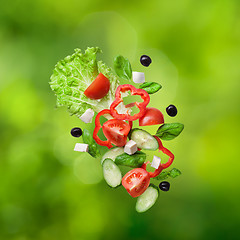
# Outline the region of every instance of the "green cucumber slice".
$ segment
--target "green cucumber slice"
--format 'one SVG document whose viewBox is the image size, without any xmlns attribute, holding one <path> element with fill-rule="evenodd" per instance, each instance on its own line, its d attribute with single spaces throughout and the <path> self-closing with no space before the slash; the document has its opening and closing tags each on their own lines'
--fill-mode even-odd
<svg viewBox="0 0 240 240">
<path fill-rule="evenodd" d="M 158 149 L 159 145 L 157 141 L 151 134 L 146 131 L 141 129 L 136 128 L 132 130 L 130 135 L 130 139 L 136 142 L 138 148 L 140 148 L 146 150 L 154 150 Z"/>
<path fill-rule="evenodd" d="M 112 148 L 107 152 L 104 154 L 101 160 L 101 165 L 105 159 L 108 158 L 113 159 L 111 160 L 115 161 L 116 157 L 124 153 L 124 148 L 120 147 L 116 147 Z"/>
<path fill-rule="evenodd" d="M 102 165 L 103 167 L 103 175 L 105 180 L 109 186 L 114 188 L 120 185 L 122 180 L 122 176 L 121 172 L 119 168 L 111 159 L 108 158 L 104 160 Z"/>
<path fill-rule="evenodd" d="M 138 197 L 136 204 L 136 211 L 140 213 L 143 212 L 144 212 L 151 208 L 155 203 L 157 199 L 159 194 L 159 190 L 158 189 L 155 185 L 151 184 L 149 186 L 143 194 Z"/>
</svg>

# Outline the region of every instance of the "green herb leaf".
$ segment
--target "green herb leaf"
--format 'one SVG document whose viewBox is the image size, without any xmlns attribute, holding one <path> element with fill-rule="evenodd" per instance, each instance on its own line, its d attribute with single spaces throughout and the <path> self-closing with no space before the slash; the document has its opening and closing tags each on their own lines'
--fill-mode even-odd
<svg viewBox="0 0 240 240">
<path fill-rule="evenodd" d="M 141 84 L 139 88 L 145 90 L 148 94 L 152 94 L 158 92 L 162 87 L 161 85 L 155 82 L 146 82 L 142 84 Z"/>
<path fill-rule="evenodd" d="M 155 135 L 157 136 L 163 140 L 171 140 L 178 136 L 182 131 L 184 129 L 184 125 L 180 123 L 171 123 L 167 124 L 164 124 L 159 127 Z"/>
<path fill-rule="evenodd" d="M 117 75 L 122 78 L 126 80 L 131 80 L 132 76 L 132 70 L 131 65 L 128 59 L 123 57 L 124 56 L 119 55 L 115 57 L 114 62 L 114 69 Z"/>
<path fill-rule="evenodd" d="M 181 171 L 178 169 L 174 168 L 169 172 L 169 176 L 173 178 L 175 178 L 181 175 Z"/>
<path fill-rule="evenodd" d="M 92 157 L 96 158 L 100 156 L 100 151 L 98 147 L 98 146 L 90 133 L 87 129 L 84 129 L 82 135 L 83 142 L 89 146 L 89 150 L 88 152 Z"/>
<path fill-rule="evenodd" d="M 69 112 L 73 115 L 80 117 L 86 110 L 90 108 L 97 112 L 99 112 L 104 109 L 109 109 L 112 102 L 115 97 L 115 93 L 119 83 L 118 77 L 114 74 L 113 74 L 111 69 L 105 65 L 102 61 L 97 61 L 97 54 L 103 52 L 97 47 L 86 48 L 85 52 L 82 52 L 81 49 L 75 49 L 75 52 L 71 55 L 66 57 L 62 60 L 57 63 L 51 77 L 50 86 L 55 93 L 57 97 L 57 107 L 66 106 Z M 103 98 L 99 100 L 94 100 L 90 99 L 85 96 L 84 92 L 88 87 L 95 79 L 100 72 L 109 79 L 110 83 L 110 89 L 107 95 Z"/>
<path fill-rule="evenodd" d="M 163 180 L 168 178 L 169 177 L 169 173 L 165 171 L 162 171 L 159 175 L 154 178 L 154 179 L 159 180 Z"/>
<path fill-rule="evenodd" d="M 175 178 L 181 175 L 181 171 L 179 169 L 173 168 L 172 170 L 168 171 L 164 171 L 159 174 L 159 175 L 154 178 L 154 179 L 159 180 L 164 180 L 168 178 L 168 177 Z"/>
<path fill-rule="evenodd" d="M 144 152 L 138 151 L 136 153 L 132 155 L 128 155 L 127 153 L 124 153 L 116 157 L 115 162 L 118 165 L 122 165 L 132 167 L 141 167 L 144 162 L 145 162 L 146 158 L 146 154 Z"/>
</svg>

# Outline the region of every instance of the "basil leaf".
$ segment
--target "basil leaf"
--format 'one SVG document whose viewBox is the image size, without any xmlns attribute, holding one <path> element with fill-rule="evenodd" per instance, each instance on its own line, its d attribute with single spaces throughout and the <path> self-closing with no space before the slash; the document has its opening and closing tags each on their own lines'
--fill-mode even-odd
<svg viewBox="0 0 240 240">
<path fill-rule="evenodd" d="M 139 88 L 145 90 L 148 94 L 152 94 L 155 93 L 161 89 L 162 87 L 161 85 L 155 82 L 144 82 L 146 83 L 141 84 Z"/>
<path fill-rule="evenodd" d="M 100 156 L 100 151 L 98 147 L 98 146 L 90 133 L 87 129 L 84 129 L 82 135 L 83 142 L 89 146 L 89 150 L 88 152 L 92 157 L 96 158 Z"/>
<path fill-rule="evenodd" d="M 116 73 L 119 77 L 124 79 L 127 80 L 131 80 L 132 76 L 132 70 L 131 65 L 128 59 L 123 57 L 124 56 L 119 55 L 115 57 L 114 62 L 114 69 Z"/>
<path fill-rule="evenodd" d="M 167 124 L 164 124 L 159 127 L 155 135 L 157 136 L 163 140 L 171 140 L 178 136 L 182 131 L 184 129 L 184 125 L 180 123 L 171 123 Z"/>
<path fill-rule="evenodd" d="M 170 173 L 164 171 L 162 172 L 157 176 L 153 179 L 159 180 L 163 180 L 168 178 L 169 174 Z"/>
<path fill-rule="evenodd" d="M 146 158 L 146 154 L 144 152 L 138 151 L 136 153 L 132 155 L 128 155 L 127 153 L 124 153 L 116 157 L 115 162 L 118 165 L 122 165 L 132 167 L 141 167 L 144 162 L 145 162 Z"/>
<path fill-rule="evenodd" d="M 175 168 L 174 168 L 169 172 L 169 176 L 173 178 L 175 178 L 181 175 L 182 174 L 180 170 Z"/>
<path fill-rule="evenodd" d="M 182 174 L 180 170 L 175 168 L 171 169 L 173 170 L 168 171 L 164 171 L 159 174 L 159 175 L 154 178 L 154 179 L 159 180 L 164 180 L 168 178 L 168 177 L 175 178 L 181 175 Z"/>
</svg>

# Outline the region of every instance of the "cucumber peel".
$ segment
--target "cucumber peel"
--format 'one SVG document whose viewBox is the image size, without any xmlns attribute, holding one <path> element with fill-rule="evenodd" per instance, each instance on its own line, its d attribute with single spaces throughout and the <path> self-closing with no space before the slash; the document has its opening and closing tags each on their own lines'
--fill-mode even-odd
<svg viewBox="0 0 240 240">
<path fill-rule="evenodd" d="M 153 151 L 158 149 L 159 147 L 159 145 L 157 141 L 151 134 L 144 130 L 137 128 L 133 129 L 132 130 L 129 136 L 131 140 L 135 141 L 137 145 L 138 148 L 146 150 L 153 150 Z"/>
<path fill-rule="evenodd" d="M 149 186 L 143 194 L 138 197 L 136 204 L 136 211 L 140 213 L 144 212 L 151 208 L 155 203 L 159 195 L 159 191 L 158 187 L 153 184 L 150 184 Z"/>
<path fill-rule="evenodd" d="M 122 176 L 121 172 L 119 168 L 114 162 L 114 161 L 109 158 L 106 158 L 103 162 L 102 167 L 103 165 L 103 175 L 105 180 L 110 187 L 114 188 L 120 185 L 121 185 L 122 177 Z"/>
</svg>

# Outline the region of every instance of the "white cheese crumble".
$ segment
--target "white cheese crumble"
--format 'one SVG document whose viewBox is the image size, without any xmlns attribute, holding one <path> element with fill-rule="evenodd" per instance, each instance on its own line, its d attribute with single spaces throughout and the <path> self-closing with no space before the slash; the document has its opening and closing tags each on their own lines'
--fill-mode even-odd
<svg viewBox="0 0 240 240">
<path fill-rule="evenodd" d="M 76 143 L 74 150 L 75 151 L 84 152 L 88 152 L 89 148 L 88 144 Z"/>
<path fill-rule="evenodd" d="M 158 168 L 160 165 L 161 161 L 160 157 L 158 157 L 154 155 L 151 165 L 153 168 L 158 169 Z"/>
<path fill-rule="evenodd" d="M 130 155 L 134 154 L 137 150 L 137 145 L 135 141 L 131 140 L 129 141 L 128 141 L 124 148 L 124 152 Z"/>
<path fill-rule="evenodd" d="M 83 122 L 87 123 L 91 123 L 92 121 L 92 119 L 94 115 L 94 111 L 93 110 L 89 108 L 89 109 L 86 110 L 84 114 L 83 114 L 79 117 Z"/>
<path fill-rule="evenodd" d="M 134 84 L 135 83 L 144 83 L 145 81 L 145 76 L 143 72 L 132 72 L 132 76 Z"/>
</svg>

